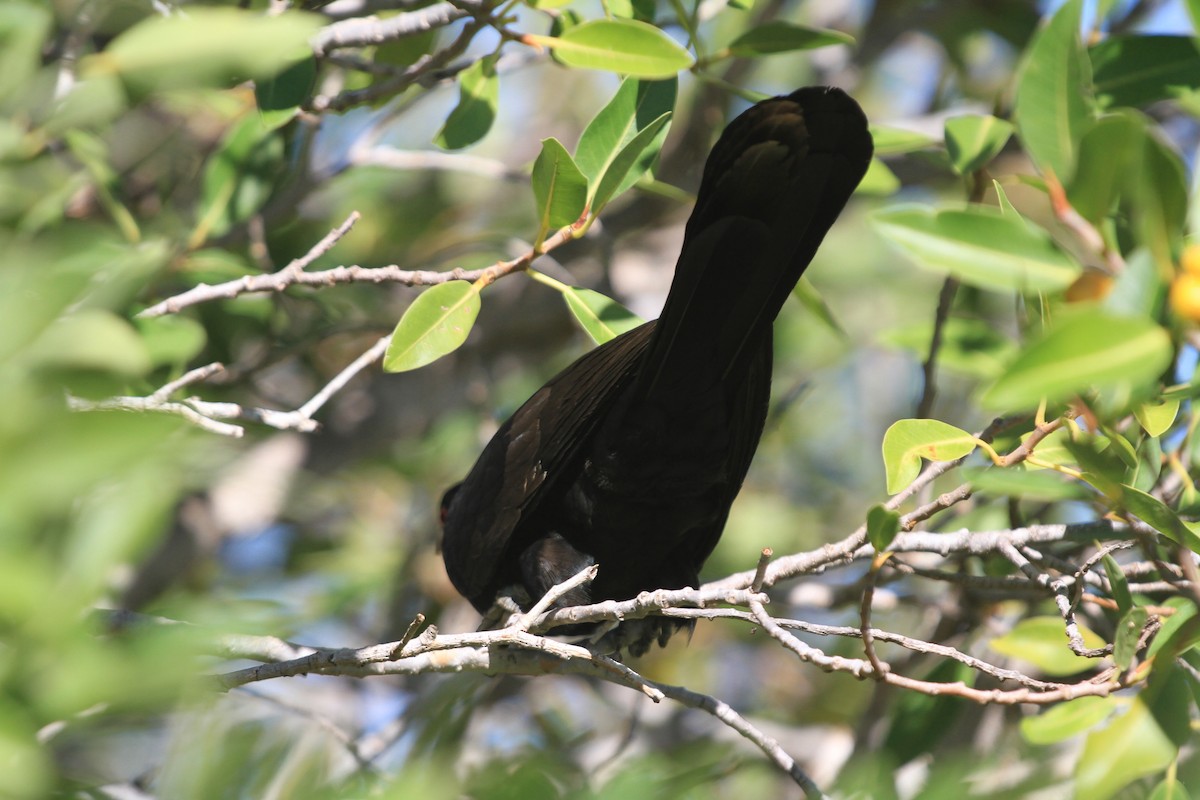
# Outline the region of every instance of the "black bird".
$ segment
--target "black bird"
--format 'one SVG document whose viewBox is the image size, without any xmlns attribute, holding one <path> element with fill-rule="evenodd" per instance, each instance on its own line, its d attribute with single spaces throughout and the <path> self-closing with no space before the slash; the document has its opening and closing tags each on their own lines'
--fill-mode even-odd
<svg viewBox="0 0 1200 800">
<path fill-rule="evenodd" d="M 772 324 L 779 310 L 867 169 L 874 148 L 863 111 L 837 88 L 809 87 L 756 104 L 731 122 L 709 155 L 665 307 L 659 317 L 587 353 L 545 384 L 499 429 L 465 479 L 443 498 L 444 558 L 452 583 L 481 612 L 488 610 L 501 590 L 517 584 L 534 599 L 594 562 L 600 566 L 594 582 L 563 597 L 560 606 L 634 597 L 643 591 L 698 585 L 698 572 L 718 540 L 759 441 L 767 412 L 772 365 Z M 656 638 L 661 645 L 684 623 L 658 618 L 624 625 L 601 645 L 641 655 Z"/>
</svg>

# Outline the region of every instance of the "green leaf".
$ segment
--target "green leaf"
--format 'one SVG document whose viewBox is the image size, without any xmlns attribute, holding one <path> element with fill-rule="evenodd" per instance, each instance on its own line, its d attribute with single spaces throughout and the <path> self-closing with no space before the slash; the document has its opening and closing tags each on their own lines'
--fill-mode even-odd
<svg viewBox="0 0 1200 800">
<path fill-rule="evenodd" d="M 384 369 L 389 372 L 400 372 L 418 368 L 434 361 L 458 348 L 466 339 L 475 321 L 481 305 L 478 285 L 464 281 L 452 281 L 429 288 L 421 293 L 403 315 L 396 328 L 384 357 Z"/>
<path fill-rule="evenodd" d="M 584 330 L 597 345 L 603 344 L 619 335 L 644 324 L 643 320 L 621 304 L 596 291 L 571 287 L 561 294 L 569 309 Z"/>
<path fill-rule="evenodd" d="M 1172 509 L 1158 499 L 1147 493 L 1127 485 L 1122 487 L 1121 503 L 1124 508 L 1177 544 L 1184 545 L 1195 553 L 1200 553 L 1200 537 L 1187 526 Z"/>
<path fill-rule="evenodd" d="M 901 128 L 876 125 L 871 125 L 870 130 L 874 144 L 874 155 L 879 156 L 904 154 L 917 150 L 933 147 L 937 142 L 932 138 L 922 133 Z"/>
<path fill-rule="evenodd" d="M 641 164 L 649 164 L 644 157 L 648 149 L 656 142 L 661 143 L 660 132 L 664 132 L 672 114 L 667 113 L 650 123 L 623 147 L 606 169 L 597 186 L 591 205 L 591 213 L 598 214 L 622 188 L 631 185 L 641 173 L 635 173 Z"/>
<path fill-rule="evenodd" d="M 1185 786 L 1173 776 L 1165 777 L 1154 789 L 1147 800 L 1190 800 L 1190 796 Z"/>
<path fill-rule="evenodd" d="M 1108 718 L 1119 705 L 1116 697 L 1096 697 L 1086 696 L 1050 707 L 1036 716 L 1023 717 L 1020 722 L 1020 731 L 1026 741 L 1035 745 L 1046 745 L 1061 742 L 1074 737 L 1094 727 Z"/>
<path fill-rule="evenodd" d="M 84 309 L 63 317 L 47 328 L 33 345 L 26 350 L 26 357 L 39 366 L 62 368 L 101 370 L 129 376 L 140 376 L 150 369 L 151 361 L 143 341 L 128 322 L 110 312 L 98 309 Z"/>
<path fill-rule="evenodd" d="M 1115 666 L 1123 672 L 1129 669 L 1133 662 L 1139 639 L 1148 617 L 1148 611 L 1141 606 L 1132 608 L 1122 616 L 1117 626 L 1113 646 L 1113 661 Z"/>
<path fill-rule="evenodd" d="M 1043 398 L 1052 404 L 1096 388 L 1120 386 L 1139 387 L 1156 380 L 1171 360 L 1171 343 L 1168 334 L 1159 326 L 1144 318 L 1114 316 L 1098 309 L 1087 309 L 1070 317 L 1027 346 L 1009 368 L 983 395 L 981 402 L 989 409 L 1035 408 Z"/>
<path fill-rule="evenodd" d="M 538 221 L 538 233 L 535 241 L 540 243 L 548 232 L 576 222 L 586 208 L 588 182 L 569 154 L 556 138 L 542 139 L 542 149 L 532 168 L 532 185 L 535 197 Z"/>
<path fill-rule="evenodd" d="M 1107 726 L 1088 735 L 1082 754 L 1076 763 L 1076 796 L 1093 800 L 1105 800 L 1137 778 L 1158 772 L 1166 767 L 1176 757 L 1177 749 L 1158 725 L 1140 696 L 1133 698 L 1129 710 Z"/>
<path fill-rule="evenodd" d="M 197 356 L 207 342 L 207 331 L 203 325 L 191 318 L 178 315 L 170 315 L 154 318 L 138 318 L 133 321 L 141 335 L 152 365 L 173 365 L 181 367 Z"/>
<path fill-rule="evenodd" d="M 1000 374 L 1016 354 L 1017 346 L 1010 338 L 997 330 L 996 326 L 979 318 L 949 317 L 943 325 L 941 343 L 937 361 L 938 367 L 978 378 L 993 379 Z M 927 359 L 932 338 L 933 320 L 923 320 L 904 327 L 883 332 L 879 337 L 880 343 L 909 351 L 922 361 Z"/>
<path fill-rule="evenodd" d="M 1133 111 L 1106 115 L 1095 121 L 1083 134 L 1079 143 L 1078 168 L 1067 192 L 1073 206 L 1082 216 L 1099 226 L 1112 210 L 1119 195 L 1128 190 L 1133 173 L 1140 167 L 1146 134 L 1146 119 Z"/>
<path fill-rule="evenodd" d="M 1108 438 L 1109 442 L 1109 452 L 1115 455 L 1131 470 L 1135 470 L 1139 465 L 1138 455 L 1133 445 L 1122 434 L 1102 424 L 1101 429 Z"/>
<path fill-rule="evenodd" d="M 1140 168 L 1133 176 L 1135 186 L 1131 200 L 1137 229 L 1141 242 L 1153 255 L 1163 274 L 1170 274 L 1174 267 L 1173 254 L 1179 247 L 1187 214 L 1188 202 L 1187 178 L 1182 162 L 1173 149 L 1151 133 L 1146 137 Z"/>
<path fill-rule="evenodd" d="M 898 206 L 873 214 L 872 222 L 886 240 L 920 266 L 940 272 L 948 272 L 967 284 L 990 289 L 1027 292 L 1054 291 L 1068 287 L 1081 273 L 1080 267 L 1043 232 L 1032 229 L 1021 220 L 979 207 L 961 211 L 934 211 L 925 207 Z"/>
<path fill-rule="evenodd" d="M 301 105 L 309 98 L 316 79 L 316 59 L 310 57 L 297 62 L 273 77 L 257 82 L 255 88 L 256 103 L 261 111 L 276 111 L 293 109 Z"/>
<path fill-rule="evenodd" d="M 1150 402 L 1139 405 L 1134 411 L 1135 416 L 1147 434 L 1152 437 L 1160 436 L 1170 429 L 1177 417 L 1180 405 L 1179 400 L 1165 400 L 1161 402 Z"/>
<path fill-rule="evenodd" d="M 1054 471 L 1031 471 L 1020 465 L 1014 467 L 990 467 L 965 469 L 963 475 L 972 485 L 976 494 L 1015 497 L 1025 500 L 1055 501 L 1088 499 L 1093 495 L 1077 482 L 1069 480 Z"/>
<path fill-rule="evenodd" d="M 1162 311 L 1166 288 L 1151 252 L 1144 248 L 1138 248 L 1125 257 L 1125 268 L 1114 280 L 1110 291 L 1103 303 L 1103 307 L 1114 314 L 1130 316 L 1143 316 L 1156 319 Z"/>
<path fill-rule="evenodd" d="M 877 552 L 885 552 L 901 528 L 901 515 L 896 511 L 887 509 L 881 504 L 870 508 L 867 515 L 867 532 L 869 541 Z"/>
<path fill-rule="evenodd" d="M 374 50 L 372 62 L 376 64 L 403 68 L 411 66 L 424 56 L 430 54 L 437 40 L 437 28 L 432 28 L 422 32 L 378 44 Z"/>
<path fill-rule="evenodd" d="M 1080 39 L 1081 0 L 1069 0 L 1034 37 L 1028 49 L 1019 75 L 1014 109 L 1022 141 L 1042 172 L 1051 172 L 1065 185 L 1075 173 L 1076 146 L 1092 115 L 1091 68 Z"/>
<path fill-rule="evenodd" d="M 273 78 L 267 78 L 254 84 L 254 99 L 258 104 L 258 110 L 268 116 L 266 127 L 278 127 L 291 119 L 312 93 L 313 84 L 317 82 L 317 59 L 307 58 L 294 64 Z"/>
<path fill-rule="evenodd" d="M 210 238 L 225 233 L 231 226 L 248 218 L 258 211 L 267 200 L 284 168 L 284 145 L 282 135 L 269 129 L 260 115 L 250 113 L 230 129 L 221 144 L 207 161 L 202 179 L 198 221 L 189 238 L 189 246 L 198 247 Z"/>
<path fill-rule="evenodd" d="M 970 703 L 950 693 L 932 695 L 914 691 L 900 693 L 886 720 L 887 732 L 882 743 L 882 751 L 897 764 L 906 763 L 922 755 L 939 751 L 939 743 L 958 728 L 956 722 L 964 712 L 969 713 Z M 976 677 L 966 664 L 946 659 L 933 666 L 921 679 L 930 683 L 947 684 L 962 683 L 970 686 Z M 929 796 L 938 797 L 942 794 L 935 791 Z M 854 792 L 852 796 L 873 796 Z"/>
<path fill-rule="evenodd" d="M 1102 661 L 1076 655 L 1069 647 L 1064 621 L 1058 617 L 1045 616 L 1023 619 L 1008 633 L 989 642 L 989 646 L 998 653 L 1025 661 L 1035 666 L 1044 673 L 1051 676 L 1064 676 L 1095 669 Z M 1079 631 L 1086 647 L 1097 650 L 1106 644 L 1101 638 L 1083 626 L 1079 626 Z"/>
<path fill-rule="evenodd" d="M 888 166 L 880 158 L 872 158 L 867 171 L 862 180 L 854 192 L 875 196 L 887 196 L 893 194 L 901 188 L 901 182 Z"/>
<path fill-rule="evenodd" d="M 0 9 L 0 100 L 6 99 L 20 92 L 28 91 L 33 77 L 42 64 L 42 47 L 53 25 L 52 6 L 27 3 L 6 3 Z"/>
<path fill-rule="evenodd" d="M 1140 696 L 1146 703 L 1159 727 L 1176 747 L 1182 747 L 1191 740 L 1191 710 L 1195 699 L 1192 695 L 1193 678 L 1175 660 L 1159 659 L 1154 663 L 1149 679 L 1147 689 Z"/>
<path fill-rule="evenodd" d="M 802 276 L 793 289 L 792 294 L 804 307 L 820 321 L 834 334 L 845 341 L 848 336 L 819 292 L 806 276 Z"/>
<path fill-rule="evenodd" d="M 1102 563 L 1112 591 L 1112 598 L 1117 604 L 1119 613 L 1123 615 L 1130 611 L 1133 605 L 1133 601 L 1127 580 L 1120 566 L 1110 553 L 1103 557 Z"/>
<path fill-rule="evenodd" d="M 1141 107 L 1157 101 L 1174 97 L 1182 89 L 1200 89 L 1200 51 L 1195 38 L 1186 36 L 1144 35 L 1124 35 L 1110 37 L 1090 48 L 1089 53 L 1093 69 L 1096 98 L 1101 108 L 1116 106 Z"/>
<path fill-rule="evenodd" d="M 1153 639 L 1147 652 L 1147 658 L 1157 658 L 1161 651 L 1164 661 L 1172 661 L 1195 647 L 1200 638 L 1200 618 L 1196 617 L 1197 611 L 1196 606 L 1193 602 L 1180 598 L 1173 598 L 1167 601 L 1166 605 L 1175 609 L 1175 613 L 1165 618 L 1162 627 Z"/>
<path fill-rule="evenodd" d="M 1077 458 L 1070 446 L 1072 442 L 1072 433 L 1068 426 L 1064 426 L 1043 437 L 1036 447 L 1036 455 L 1039 460 L 1058 465 L 1067 466 L 1078 464 Z M 1021 435 L 1020 439 L 1023 444 L 1034 433 L 1031 432 Z M 1025 463 L 1024 468 L 1031 470 L 1039 470 L 1043 468 Z M 1100 441 L 1105 438 L 1096 433 L 1092 439 Z"/>
<path fill-rule="evenodd" d="M 453 109 L 434 139 L 435 144 L 447 150 L 457 150 L 475 143 L 484 137 L 490 129 L 495 118 L 498 101 L 499 83 L 495 70 L 496 56 L 487 56 L 477 61 L 459 75 L 460 98 L 458 105 Z"/>
<path fill-rule="evenodd" d="M 882 446 L 883 459 L 887 476 L 887 490 L 889 494 L 897 494 L 918 476 L 922 457 L 931 461 L 945 461 L 960 458 L 972 452 L 977 445 L 973 436 L 965 431 L 937 420 L 906 419 L 898 421 L 888 428 L 884 436 Z"/>
<path fill-rule="evenodd" d="M 645 78 L 667 78 L 693 66 L 694 60 L 690 53 L 657 27 L 640 21 L 624 19 L 590 21 L 569 29 L 558 37 L 527 34 L 526 39 L 552 50 L 564 64 L 578 68 L 603 70 Z"/>
<path fill-rule="evenodd" d="M 997 196 L 998 205 L 1003 215 L 1018 218 L 1023 218 L 1009 199 L 1001 183 L 997 180 L 993 179 L 992 184 Z"/>
<path fill-rule="evenodd" d="M 733 56 L 750 57 L 818 48 L 840 44 L 853 44 L 855 40 L 852 36 L 838 31 L 808 27 L 775 20 L 750 29 L 739 36 L 730 44 L 728 49 Z"/>
<path fill-rule="evenodd" d="M 646 81 L 630 78 L 624 80 L 614 96 L 587 125 L 581 136 L 576 149 L 576 162 L 584 175 L 588 178 L 589 190 L 593 195 L 598 188 L 601 180 L 624 149 L 649 126 L 665 114 L 672 113 L 677 91 L 677 80 L 673 78 L 663 81 Z M 666 131 L 665 127 L 659 129 L 659 135 L 651 139 L 618 186 L 614 195 L 622 192 L 648 170 L 661 147 Z"/>
<path fill-rule="evenodd" d="M 945 123 L 945 134 L 947 151 L 955 171 L 961 175 L 969 175 L 986 165 L 1001 151 L 1013 132 L 1013 126 L 1008 122 L 989 115 L 968 115 L 948 119 Z"/>
<path fill-rule="evenodd" d="M 1143 436 L 1136 450 L 1137 464 L 1129 476 L 1127 482 L 1140 490 L 1149 491 L 1153 489 L 1162 473 L 1164 462 L 1160 438 L 1151 436 Z"/>
<path fill-rule="evenodd" d="M 186 14 L 150 17 L 119 35 L 106 50 L 88 57 L 84 63 L 84 74 L 118 74 L 129 86 L 139 91 L 208 87 L 224 87 L 241 80 L 269 78 L 290 65 L 311 55 L 308 40 L 324 22 L 320 16 L 295 11 L 273 16 L 232 8 L 189 7 Z"/>
</svg>

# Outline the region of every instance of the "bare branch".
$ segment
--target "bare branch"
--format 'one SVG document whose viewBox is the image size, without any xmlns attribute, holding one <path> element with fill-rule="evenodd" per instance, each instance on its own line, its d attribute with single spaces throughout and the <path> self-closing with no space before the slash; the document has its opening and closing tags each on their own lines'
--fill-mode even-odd
<svg viewBox="0 0 1200 800">
<path fill-rule="evenodd" d="M 383 337 L 339 373 L 300 408 L 287 412 L 270 409 L 247 407 L 234 403 L 205 401 L 195 397 L 180 401 L 171 401 L 167 398 L 172 392 L 198 381 L 222 374 L 224 370 L 223 364 L 215 363 L 196 369 L 165 385 L 147 397 L 116 397 L 95 401 L 68 396 L 68 407 L 75 411 L 116 410 L 176 414 L 212 433 L 239 438 L 244 435 L 244 427 L 220 421 L 234 419 L 264 424 L 277 429 L 310 432 L 317 430 L 320 426 L 312 417 L 331 397 L 361 371 L 383 357 L 391 337 Z"/>
<path fill-rule="evenodd" d="M 307 272 L 303 269 L 346 233 L 358 218 L 357 211 L 349 219 L 306 254 L 275 273 L 248 276 L 214 285 L 201 284 L 143 310 L 138 316 L 151 317 L 174 313 L 188 307 L 219 299 L 231 299 L 246 293 L 265 292 L 280 293 L 292 286 L 326 287 L 340 284 L 393 282 L 413 286 L 429 286 L 456 280 L 492 282 L 515 272 L 524 270 L 538 257 L 573 239 L 578 229 L 573 226 L 566 226 L 547 239 L 539 250 L 532 249 L 511 260 L 498 262 L 486 268 L 471 270 L 456 269 L 448 271 L 405 270 L 395 265 L 375 268 L 356 266 L 341 266 L 317 272 Z M 320 252 L 314 253 L 327 242 L 327 246 Z"/>
<path fill-rule="evenodd" d="M 678 686 L 655 684 L 666 696 L 690 708 L 698 709 L 710 714 L 760 748 L 768 758 L 788 774 L 801 788 L 807 798 L 823 798 L 827 797 L 804 771 L 800 768 L 795 759 L 786 752 L 775 739 L 760 731 L 726 703 L 713 697 Z"/>
<path fill-rule="evenodd" d="M 305 269 L 328 251 L 349 232 L 362 216 L 354 210 L 341 225 L 331 231 L 302 256 L 292 261 L 279 271 L 266 275 L 248 276 L 213 286 L 201 284 L 179 295 L 166 299 L 139 312 L 138 317 L 150 318 L 176 313 L 184 308 L 215 299 L 230 299 L 244 293 L 262 291 L 281 291 L 299 280 Z"/>
<path fill-rule="evenodd" d="M 442 2 L 417 10 L 412 10 L 387 18 L 373 17 L 353 17 L 329 24 L 320 30 L 310 42 L 316 56 L 321 57 L 336 49 L 350 47 L 361 47 L 394 41 L 448 25 L 469 15 L 468 11 L 446 2 Z"/>
<path fill-rule="evenodd" d="M 1057 607 L 1065 622 L 1065 630 L 1071 650 L 1077 655 L 1090 658 L 1098 658 L 1112 653 L 1112 645 L 1096 649 L 1088 648 L 1083 640 L 1076 621 L 1067 582 L 1061 579 L 1054 579 L 1039 570 L 1012 543 L 1000 542 L 996 550 L 1020 569 L 1029 579 L 1051 591 Z"/>
</svg>

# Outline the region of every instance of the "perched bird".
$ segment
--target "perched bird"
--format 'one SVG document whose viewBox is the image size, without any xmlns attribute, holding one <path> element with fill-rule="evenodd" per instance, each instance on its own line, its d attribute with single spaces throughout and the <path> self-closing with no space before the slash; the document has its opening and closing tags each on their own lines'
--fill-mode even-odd
<svg viewBox="0 0 1200 800">
<path fill-rule="evenodd" d="M 595 581 L 560 598 L 559 606 L 632 598 L 645 591 L 698 585 L 698 571 L 717 543 L 758 444 L 767 412 L 772 366 L 772 324 L 778 312 L 867 169 L 874 148 L 865 116 L 855 101 L 837 88 L 809 87 L 755 104 L 729 124 L 708 158 L 662 316 L 588 352 L 548 382 L 500 427 L 466 478 L 443 498 L 444 560 L 453 585 L 482 613 L 505 587 L 520 586 L 533 600 L 593 563 L 600 565 Z M 655 639 L 663 645 L 683 621 L 654 618 L 623 623 L 600 646 L 641 655 Z"/>
</svg>

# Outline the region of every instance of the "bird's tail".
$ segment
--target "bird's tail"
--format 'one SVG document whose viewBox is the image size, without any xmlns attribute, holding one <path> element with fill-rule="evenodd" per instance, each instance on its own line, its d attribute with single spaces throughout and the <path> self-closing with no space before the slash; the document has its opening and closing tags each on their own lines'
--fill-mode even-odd
<svg viewBox="0 0 1200 800">
<path fill-rule="evenodd" d="M 689 221 L 668 300 L 661 314 L 639 386 L 643 397 L 660 391 L 675 394 L 703 374 L 706 382 L 729 379 L 738 365 L 748 361 L 747 345 L 769 335 L 774 318 L 867 169 L 874 149 L 865 116 L 855 101 L 837 88 L 810 87 L 756 105 L 731 122 L 714 147 L 705 166 L 695 208 Z"/>
</svg>

